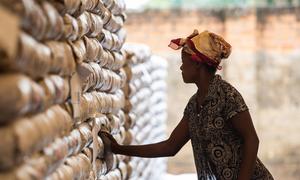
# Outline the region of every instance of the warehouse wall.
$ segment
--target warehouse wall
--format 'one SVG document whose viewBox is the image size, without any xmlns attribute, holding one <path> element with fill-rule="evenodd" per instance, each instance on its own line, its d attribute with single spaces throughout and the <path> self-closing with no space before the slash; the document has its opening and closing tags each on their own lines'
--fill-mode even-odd
<svg viewBox="0 0 300 180">
<path fill-rule="evenodd" d="M 147 11 L 142 14 L 134 13 L 128 15 L 129 19 L 126 25 L 128 33 L 127 39 L 131 41 L 147 43 L 155 53 L 162 55 L 169 60 L 168 94 L 169 112 L 170 132 L 180 119 L 185 105 L 188 99 L 196 90 L 194 86 L 183 84 L 180 75 L 180 53 L 170 50 L 167 46 L 170 39 L 184 36 L 190 34 L 194 28 L 201 30 L 207 29 L 223 35 L 233 47 L 233 52 L 228 60 L 224 60 L 222 73 L 224 78 L 237 87 L 244 97 L 249 107 L 261 141 L 259 154 L 279 180 L 285 175 L 284 179 L 299 177 L 299 169 L 297 165 L 300 161 L 297 149 L 300 145 L 298 132 L 300 126 L 299 119 L 300 87 L 299 83 L 300 75 L 298 68 L 300 64 L 300 11 L 299 7 L 283 8 L 233 9 L 209 11 L 205 10 L 186 11 L 182 10 L 164 11 Z M 194 172 L 193 161 L 190 148 L 186 146 L 179 156 L 169 161 L 169 172 Z"/>
</svg>

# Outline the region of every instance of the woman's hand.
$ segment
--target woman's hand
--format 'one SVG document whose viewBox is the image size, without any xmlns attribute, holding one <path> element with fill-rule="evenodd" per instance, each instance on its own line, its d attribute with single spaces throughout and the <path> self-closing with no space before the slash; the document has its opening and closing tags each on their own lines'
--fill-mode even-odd
<svg viewBox="0 0 300 180">
<path fill-rule="evenodd" d="M 109 133 L 104 131 L 100 131 L 99 134 L 104 144 L 105 150 L 105 151 L 109 151 L 115 153 L 116 153 L 116 150 L 119 145 L 112 135 Z"/>
<path fill-rule="evenodd" d="M 104 151 L 104 155 L 106 151 L 112 152 L 116 154 L 120 154 L 130 156 L 144 157 L 148 158 L 161 157 L 173 156 L 181 149 L 184 144 L 189 141 L 190 137 L 189 135 L 188 122 L 187 117 L 183 117 L 179 124 L 177 126 L 173 131 L 168 139 L 168 140 L 163 141 L 155 143 L 143 145 L 119 145 L 116 141 L 112 136 L 112 135 L 107 132 L 102 132 L 104 131 L 99 132 L 99 135 L 102 139 L 105 147 Z"/>
<path fill-rule="evenodd" d="M 114 164 L 113 152 L 114 153 L 116 153 L 116 147 L 119 145 L 110 133 L 102 131 L 100 131 L 99 134 L 104 144 L 104 157 L 107 167 L 108 170 L 111 170 L 113 168 Z"/>
</svg>

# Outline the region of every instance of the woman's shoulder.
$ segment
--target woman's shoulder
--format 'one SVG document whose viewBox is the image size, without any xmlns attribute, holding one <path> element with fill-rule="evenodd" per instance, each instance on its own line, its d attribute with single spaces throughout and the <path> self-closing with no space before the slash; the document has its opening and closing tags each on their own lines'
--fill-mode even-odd
<svg viewBox="0 0 300 180">
<path fill-rule="evenodd" d="M 225 116 L 225 119 L 229 119 L 236 115 L 237 113 L 248 110 L 248 108 L 240 92 L 232 85 L 226 81 L 224 80 L 221 81 L 220 85 L 224 95 L 224 98 L 222 102 L 225 104 L 223 112 Z"/>
<path fill-rule="evenodd" d="M 219 86 L 221 90 L 226 96 L 232 96 L 239 95 L 239 96 L 241 95 L 237 88 L 232 85 L 232 84 L 225 80 L 221 78 L 219 82 Z"/>
</svg>

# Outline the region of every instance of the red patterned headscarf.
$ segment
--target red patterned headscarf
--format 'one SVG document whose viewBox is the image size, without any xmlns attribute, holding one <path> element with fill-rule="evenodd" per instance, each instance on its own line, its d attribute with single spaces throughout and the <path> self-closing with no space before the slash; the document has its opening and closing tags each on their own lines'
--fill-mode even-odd
<svg viewBox="0 0 300 180">
<path fill-rule="evenodd" d="M 181 49 L 183 46 L 185 51 L 190 54 L 191 54 L 192 60 L 199 62 L 202 62 L 214 67 L 220 70 L 222 67 L 219 65 L 222 59 L 228 58 L 231 52 L 231 45 L 228 43 L 220 36 L 208 31 L 203 31 L 203 32 L 199 34 L 197 30 L 194 30 L 194 31 L 191 35 L 186 38 L 179 38 L 171 40 L 169 47 L 170 47 L 175 50 Z"/>
</svg>

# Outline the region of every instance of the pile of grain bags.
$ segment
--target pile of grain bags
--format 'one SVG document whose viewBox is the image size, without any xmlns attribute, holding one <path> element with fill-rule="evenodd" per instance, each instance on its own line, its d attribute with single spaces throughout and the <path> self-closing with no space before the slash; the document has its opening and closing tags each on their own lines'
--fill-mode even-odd
<svg viewBox="0 0 300 180">
<path fill-rule="evenodd" d="M 123 46 L 127 54 L 127 59 L 124 67 L 127 77 L 127 82 L 123 88 L 125 96 L 125 105 L 124 109 L 125 113 L 125 128 L 130 135 L 132 144 L 146 144 L 153 143 L 165 140 L 166 125 L 166 84 L 165 79 L 167 71 L 166 72 L 167 65 L 165 60 L 157 56 L 151 55 L 150 49 L 144 45 L 131 43 L 127 43 Z M 161 174 L 166 171 L 166 160 L 162 158 L 156 158 L 152 159 L 132 157 L 127 165 L 132 169 L 134 169 L 130 175 L 130 179 L 160 179 Z"/>
<path fill-rule="evenodd" d="M 132 177 L 150 179 L 157 177 L 165 168 L 164 160 L 142 160 L 119 155 L 114 155 L 107 151 L 98 133 L 101 130 L 110 132 L 120 144 L 145 143 L 160 140 L 164 135 L 165 111 L 164 98 L 165 86 L 163 82 L 164 73 L 158 77 L 156 71 L 165 71 L 165 63 L 160 58 L 148 56 L 137 62 L 145 65 L 148 75 L 141 82 L 148 90 L 149 97 L 147 101 L 148 105 L 154 107 L 143 114 L 141 110 L 145 104 L 132 103 L 133 109 L 128 111 L 125 87 L 129 87 L 126 70 L 129 55 L 136 56 L 141 53 L 135 50 L 135 54 L 123 48 L 127 32 L 122 27 L 126 19 L 124 2 L 119 0 L 2 0 L 0 3 L 0 81 L 1 85 L 0 90 L 0 134 L 2 138 L 0 142 L 0 179 L 128 179 Z M 136 86 L 132 97 L 140 97 L 146 90 L 140 91 L 142 86 Z M 129 119 L 131 111 L 135 118 Z M 142 73 L 133 71 L 133 75 Z M 159 171 L 154 167 L 161 167 Z M 144 49 L 136 46 L 135 49 Z M 141 168 L 148 170 L 142 172 Z"/>
<path fill-rule="evenodd" d="M 105 129 L 122 141 L 123 135 L 120 129 L 125 116 L 121 109 L 124 103 L 124 95 L 121 89 L 126 81 L 125 72 L 121 69 L 125 61 L 125 55 L 121 49 L 126 37 L 126 32 L 122 27 L 126 18 L 124 13 L 125 5 L 122 0 L 44 0 L 4 0 L 0 2 L 1 18 L 10 19 L 15 25 L 6 20 L 8 28 L 3 26 L 1 33 L 0 67 L 1 71 L 0 80 L 1 85 L 0 92 L 1 101 L 0 106 L 0 133 L 2 137 L 0 152 L 0 179 L 94 179 L 105 174 L 118 165 L 117 157 L 109 155 L 105 156 L 103 141 L 98 135 L 99 129 Z M 10 29 L 15 30 L 15 52 L 11 53 L 5 44 L 12 44 L 13 39 L 5 38 L 5 33 L 10 36 Z"/>
</svg>

